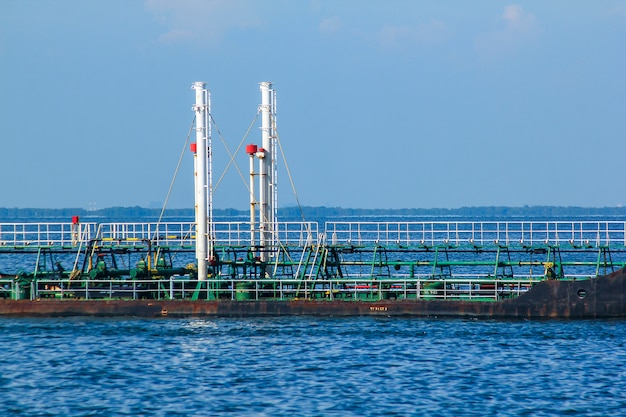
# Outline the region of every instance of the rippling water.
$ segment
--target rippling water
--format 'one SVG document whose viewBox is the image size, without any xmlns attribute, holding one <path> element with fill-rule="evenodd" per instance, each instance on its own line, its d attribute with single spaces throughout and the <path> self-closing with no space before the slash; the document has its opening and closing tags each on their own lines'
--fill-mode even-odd
<svg viewBox="0 0 626 417">
<path fill-rule="evenodd" d="M 57 416 L 90 416 L 137 415 L 152 416 L 287 415 L 297 416 L 463 415 L 623 415 L 626 411 L 626 321 L 476 321 L 432 319 L 336 318 L 291 317 L 281 318 L 157 320 L 111 319 L 0 319 L 0 415 Z"/>
</svg>

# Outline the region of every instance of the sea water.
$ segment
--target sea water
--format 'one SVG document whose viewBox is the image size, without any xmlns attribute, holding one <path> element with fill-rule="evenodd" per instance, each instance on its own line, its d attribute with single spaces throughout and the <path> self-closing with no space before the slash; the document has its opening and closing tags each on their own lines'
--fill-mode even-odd
<svg viewBox="0 0 626 417">
<path fill-rule="evenodd" d="M 530 416 L 576 415 L 618 416 L 626 414 L 626 320 L 550 321 L 437 319 L 354 317 L 350 318 L 272 317 L 262 318 L 158 319 L 153 320 L 76 318 L 56 319 L 0 319 L 0 416 L 312 416 Z"/>
</svg>

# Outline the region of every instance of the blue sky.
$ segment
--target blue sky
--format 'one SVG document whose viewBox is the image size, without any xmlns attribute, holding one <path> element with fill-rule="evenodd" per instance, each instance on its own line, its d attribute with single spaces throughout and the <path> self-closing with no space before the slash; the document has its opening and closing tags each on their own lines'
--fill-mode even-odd
<svg viewBox="0 0 626 417">
<path fill-rule="evenodd" d="M 581 1 L 454 1 L 272 0 L 264 1 L 228 0 L 128 0 L 82 1 L 4 0 L 0 2 L 0 156 L 2 160 L 0 207 L 64 207 L 159 206 L 165 199 L 193 118 L 193 81 L 206 81 L 212 93 L 213 115 L 224 141 L 231 150 L 243 143 L 260 143 L 260 120 L 244 139 L 260 102 L 259 81 L 272 81 L 278 96 L 278 133 L 301 205 L 361 208 L 411 208 L 545 205 L 599 207 L 626 204 L 626 25 L 626 0 Z M 248 192 L 239 174 L 231 167 L 215 190 L 215 208 L 248 208 Z M 191 155 L 187 149 L 167 207 L 193 207 L 193 171 Z M 294 206 L 296 201 L 282 160 L 279 175 L 280 206 Z M 219 135 L 214 131 L 214 177 L 220 177 L 229 160 Z M 243 149 L 236 158 L 245 177 L 248 167 Z"/>
</svg>

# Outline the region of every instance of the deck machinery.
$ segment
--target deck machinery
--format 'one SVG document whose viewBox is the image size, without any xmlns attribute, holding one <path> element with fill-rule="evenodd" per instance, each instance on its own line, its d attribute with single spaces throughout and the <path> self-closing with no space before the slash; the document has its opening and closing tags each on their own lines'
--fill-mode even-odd
<svg viewBox="0 0 626 417">
<path fill-rule="evenodd" d="M 316 222 L 276 222 L 275 245 L 251 245 L 249 241 L 251 225 L 247 222 L 213 222 L 212 254 L 208 257 L 206 279 L 200 279 L 196 261 L 196 223 L 0 223 L 0 261 L 4 268 L 13 267 L 0 273 L 0 297 L 13 299 L 62 298 L 121 298 L 238 300 L 285 299 L 335 299 L 358 300 L 409 299 L 462 299 L 486 301 L 519 296 L 537 283 L 547 280 L 582 280 L 609 274 L 626 265 L 626 223 L 586 221 L 508 222 L 397 222 L 326 222 L 321 232 Z"/>
<path fill-rule="evenodd" d="M 199 300 L 232 302 L 263 301 L 336 300 L 375 303 L 361 311 L 387 312 L 388 307 L 379 306 L 380 301 L 424 300 L 487 303 L 520 298 L 537 284 L 547 282 L 588 282 L 578 287 L 568 286 L 565 309 L 589 307 L 575 305 L 577 299 L 584 300 L 595 278 L 619 271 L 626 263 L 626 221 L 376 221 L 280 222 L 277 213 L 277 162 L 276 95 L 270 82 L 261 83 L 261 144 L 245 146 L 250 162 L 250 221 L 220 222 L 213 217 L 211 118 L 210 94 L 203 82 L 193 83 L 196 99 L 194 106 L 196 141 L 191 147 L 194 156 L 195 218 L 193 222 L 115 223 L 81 222 L 77 216 L 67 223 L 0 223 L 0 298 L 15 300 L 71 299 L 76 300 Z M 611 309 L 618 315 L 626 314 L 623 299 Z M 270 308 L 263 304 L 267 311 L 284 311 L 279 303 Z M 612 287 L 624 292 L 621 281 L 611 282 Z M 603 300 L 594 298 L 594 310 Z M 456 311 L 470 307 L 459 303 Z"/>
</svg>

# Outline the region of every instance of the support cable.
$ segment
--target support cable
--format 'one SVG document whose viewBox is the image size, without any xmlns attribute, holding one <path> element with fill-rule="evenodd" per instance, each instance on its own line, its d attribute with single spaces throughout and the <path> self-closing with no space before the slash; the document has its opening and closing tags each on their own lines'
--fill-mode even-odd
<svg viewBox="0 0 626 417">
<path fill-rule="evenodd" d="M 234 164 L 236 169 L 249 192 L 250 192 L 249 187 L 245 178 L 241 170 L 238 165 L 235 161 L 235 157 L 243 145 L 258 117 L 259 113 L 257 110 L 257 112 L 233 154 L 228 147 L 224 138 L 217 124 L 211 114 L 211 119 L 226 150 L 229 155 L 230 159 L 226 167 L 219 178 L 214 188 L 217 189 L 227 172 L 231 165 Z"/>
<path fill-rule="evenodd" d="M 162 208 L 159 217 L 157 221 L 157 225 L 154 233 L 153 240 L 155 240 L 157 236 L 158 231 L 158 227 L 162 220 L 166 207 L 177 177 L 178 172 L 182 163 L 183 157 L 188 145 L 190 136 L 193 130 L 195 123 L 195 115 L 194 115 L 187 137 L 182 150 L 172 179 Z"/>
<path fill-rule="evenodd" d="M 279 135 L 275 125 L 273 126 L 276 137 L 278 145 L 279 150 L 280 150 L 283 161 L 284 162 L 287 174 L 296 202 L 298 208 L 301 216 L 302 221 L 305 222 L 305 218 L 302 207 L 300 203 L 291 172 L 288 165 Z"/>
</svg>

